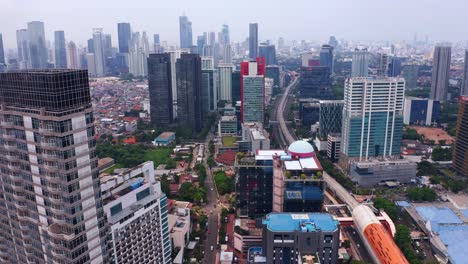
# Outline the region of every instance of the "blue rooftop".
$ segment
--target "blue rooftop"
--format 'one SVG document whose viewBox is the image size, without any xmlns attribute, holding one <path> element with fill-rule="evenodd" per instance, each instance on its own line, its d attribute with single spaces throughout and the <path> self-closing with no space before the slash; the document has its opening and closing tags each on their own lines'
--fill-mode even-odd
<svg viewBox="0 0 468 264">
<path fill-rule="evenodd" d="M 328 231 L 333 231 L 337 229 L 340 223 L 334 219 L 330 214 L 324 213 L 269 213 L 263 222 L 269 230 L 276 231 L 291 232 L 298 231 L 302 231 L 301 224 L 306 224 L 305 227 L 308 232 L 317 230 Z"/>
<path fill-rule="evenodd" d="M 406 201 L 397 201 L 394 203 L 398 206 L 403 207 L 409 207 L 411 206 L 410 203 L 409 203 Z"/>
<path fill-rule="evenodd" d="M 468 219 L 468 209 L 463 209 L 465 210 L 461 210 L 464 216 L 464 217 Z"/>
<path fill-rule="evenodd" d="M 430 221 L 431 225 L 431 229 L 436 232 L 438 232 L 439 224 L 461 224 L 464 222 L 449 208 L 441 207 L 443 208 L 432 206 L 421 206 L 416 208 L 416 210 L 421 217 L 426 221 Z"/>
</svg>

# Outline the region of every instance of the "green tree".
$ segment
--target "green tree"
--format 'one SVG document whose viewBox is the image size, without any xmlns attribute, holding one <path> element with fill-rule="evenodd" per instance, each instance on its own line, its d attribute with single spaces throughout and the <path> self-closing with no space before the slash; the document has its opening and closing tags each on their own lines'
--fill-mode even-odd
<svg viewBox="0 0 468 264">
<path fill-rule="evenodd" d="M 451 147 L 447 148 L 442 148 L 439 146 L 435 148 L 434 148 L 432 152 L 432 160 L 437 161 L 448 161 L 452 160 L 452 149 Z"/>
<path fill-rule="evenodd" d="M 427 161 L 422 161 L 417 164 L 417 175 L 419 176 L 423 176 L 436 175 L 437 173 L 437 168 L 431 163 Z"/>
<path fill-rule="evenodd" d="M 437 196 L 436 192 L 430 188 L 424 187 L 422 188 L 412 188 L 408 189 L 408 196 L 410 200 L 415 201 L 428 201 L 428 202 L 436 200 Z"/>
<path fill-rule="evenodd" d="M 410 128 L 406 128 L 405 132 L 403 134 L 403 139 L 412 140 L 420 140 L 421 138 L 419 134 L 418 135 L 417 130 Z"/>
<path fill-rule="evenodd" d="M 207 159 L 207 165 L 211 168 L 215 167 L 216 165 L 216 163 L 213 156 L 209 156 Z"/>
<path fill-rule="evenodd" d="M 383 209 L 389 216 L 393 221 L 396 221 L 398 218 L 398 207 L 391 201 L 385 198 L 378 196 L 372 200 L 375 208 L 379 209 Z"/>
</svg>

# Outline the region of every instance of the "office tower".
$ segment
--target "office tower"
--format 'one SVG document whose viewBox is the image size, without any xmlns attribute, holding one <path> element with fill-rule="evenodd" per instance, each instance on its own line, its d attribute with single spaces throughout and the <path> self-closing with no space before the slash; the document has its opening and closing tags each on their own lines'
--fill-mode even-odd
<svg viewBox="0 0 468 264">
<path fill-rule="evenodd" d="M 273 183 L 273 155 L 268 151 L 259 150 L 259 154 L 252 156 L 247 156 L 237 159 L 235 164 L 236 170 L 236 202 L 240 217 L 241 216 L 246 216 L 252 219 L 262 218 L 267 214 L 272 213 Z M 268 155 L 260 155 L 262 154 L 270 154 Z"/>
<path fill-rule="evenodd" d="M 319 121 L 320 111 L 320 105 L 318 100 L 316 99 L 306 98 L 308 99 L 299 99 L 299 112 L 301 121 L 304 126 L 309 126 L 313 124 L 315 124 Z"/>
<path fill-rule="evenodd" d="M 330 36 L 328 43 L 331 46 L 336 49 L 337 49 L 339 44 L 338 41 L 335 36 Z"/>
<path fill-rule="evenodd" d="M 320 52 L 320 66 L 330 67 L 330 73 L 333 74 L 334 70 L 334 65 L 333 50 L 333 46 L 327 45 L 322 45 Z"/>
<path fill-rule="evenodd" d="M 357 49 L 353 52 L 352 61 L 352 72 L 351 77 L 366 77 L 368 76 L 369 56 L 367 49 Z"/>
<path fill-rule="evenodd" d="M 237 101 L 241 101 L 241 74 L 239 70 L 235 70 L 232 72 L 231 91 L 231 97 L 233 106 L 235 105 Z"/>
<path fill-rule="evenodd" d="M 191 21 L 189 21 L 187 16 L 180 16 L 179 19 L 180 40 L 180 48 L 185 49 L 189 49 L 191 48 L 193 44 L 192 37 L 192 25 Z"/>
<path fill-rule="evenodd" d="M 341 150 L 341 133 L 329 133 L 327 137 L 327 156 L 333 163 L 338 161 L 339 159 L 340 154 Z"/>
<path fill-rule="evenodd" d="M 94 53 L 94 39 L 92 38 L 90 39 L 88 39 L 87 42 L 87 49 L 88 53 Z"/>
<path fill-rule="evenodd" d="M 258 56 L 258 23 L 250 23 L 249 26 L 249 58 L 255 60 Z"/>
<path fill-rule="evenodd" d="M 387 54 L 385 53 L 378 53 L 377 56 L 378 56 L 377 67 L 377 76 L 382 77 L 386 77 L 388 72 L 389 60 L 389 58 Z"/>
<path fill-rule="evenodd" d="M 145 31 L 141 36 L 137 31 L 133 36 L 129 48 L 128 62 L 129 68 L 129 72 L 135 76 L 147 76 L 148 68 L 147 59 L 149 55 L 149 44 L 147 36 Z"/>
<path fill-rule="evenodd" d="M 150 104 L 151 123 L 157 126 L 166 126 L 172 123 L 173 117 L 172 79 L 171 64 L 171 58 L 169 53 L 161 53 L 157 54 L 150 54 L 148 61 L 148 80 Z"/>
<path fill-rule="evenodd" d="M 154 34 L 153 36 L 153 40 L 155 45 L 161 45 L 160 40 L 160 35 L 158 34 Z"/>
<path fill-rule="evenodd" d="M 91 76 L 95 77 L 97 76 L 95 60 L 95 54 L 93 53 L 87 53 L 86 56 L 87 66 L 88 74 Z"/>
<path fill-rule="evenodd" d="M 130 23 L 118 23 L 118 39 L 119 49 L 119 53 L 129 53 L 129 47 L 132 36 L 131 28 Z"/>
<path fill-rule="evenodd" d="M 401 59 L 397 57 L 392 57 L 388 66 L 388 76 L 391 77 L 396 77 L 400 76 L 401 72 Z"/>
<path fill-rule="evenodd" d="M 104 34 L 103 44 L 104 56 L 106 62 L 108 58 L 114 57 L 113 54 L 112 44 L 111 35 L 109 34 Z"/>
<path fill-rule="evenodd" d="M 68 43 L 67 50 L 67 68 L 73 69 L 77 69 L 80 68 L 80 64 L 78 55 L 78 51 L 76 45 L 73 41 L 71 41 Z"/>
<path fill-rule="evenodd" d="M 311 263 L 331 264 L 338 263 L 338 252 L 340 244 L 340 224 L 333 216 L 327 213 L 306 213 L 302 214 L 284 213 L 272 213 L 267 215 L 265 220 L 263 220 L 263 234 L 262 238 L 263 244 L 263 251 L 266 258 L 266 263 L 277 264 L 288 264 Z"/>
<path fill-rule="evenodd" d="M 199 132 L 201 131 L 203 123 L 202 124 L 203 117 L 201 112 L 202 108 L 201 103 L 201 88 L 202 84 L 201 73 L 201 58 L 196 54 L 181 54 L 181 57 L 177 60 L 176 65 L 177 91 L 177 118 L 179 125 L 191 129 L 192 133 Z"/>
<path fill-rule="evenodd" d="M 58 68 L 66 68 L 67 66 L 67 61 L 66 46 L 65 42 L 64 31 L 56 31 L 54 32 L 55 40 L 55 67 Z"/>
<path fill-rule="evenodd" d="M 155 179 L 154 168 L 153 161 L 149 161 L 128 170 L 123 174 L 118 174 L 111 177 L 106 177 L 100 178 L 101 182 L 101 189 L 104 206 L 104 210 L 106 214 L 110 229 L 110 263 L 120 264 L 123 263 L 156 263 L 167 264 L 172 263 L 171 254 L 171 240 L 169 236 L 168 219 L 167 197 L 161 190 L 161 183 Z"/>
<path fill-rule="evenodd" d="M 280 37 L 278 40 L 278 49 L 281 49 L 285 47 L 285 41 L 283 37 Z"/>
<path fill-rule="evenodd" d="M 202 86 L 201 97 L 201 111 L 204 119 L 206 118 L 207 114 L 210 110 L 216 110 L 219 97 L 218 86 L 214 64 L 214 59 L 211 57 L 201 57 Z"/>
<path fill-rule="evenodd" d="M 454 168 L 457 172 L 465 177 L 468 177 L 468 159 L 467 155 L 468 149 L 468 97 L 462 96 L 460 99 L 460 106 L 457 119 L 456 140 L 455 140 L 452 163 Z"/>
<path fill-rule="evenodd" d="M 406 125 L 423 125 L 430 126 L 438 121 L 438 117 L 440 110 L 440 102 L 432 99 L 424 98 L 409 97 L 405 97 L 404 102 L 404 116 L 403 123 Z"/>
<path fill-rule="evenodd" d="M 173 51 L 167 51 L 170 55 L 171 59 L 171 68 L 172 88 L 173 108 L 173 120 L 175 120 L 177 116 L 177 84 L 176 79 L 177 81 L 176 74 L 176 63 L 177 59 L 179 59 L 181 55 L 181 51 L 180 50 L 177 50 Z"/>
<path fill-rule="evenodd" d="M 323 170 L 311 144 L 305 141 L 300 140 L 292 143 L 288 148 L 287 153 L 283 154 L 278 154 L 274 160 L 273 199 L 273 212 L 321 212 L 323 205 L 325 184 L 323 180 L 320 176 L 323 172 Z"/>
<path fill-rule="evenodd" d="M 418 84 L 419 65 L 405 65 L 403 68 L 403 76 L 405 80 L 406 88 L 407 90 L 416 89 Z"/>
<path fill-rule="evenodd" d="M 330 68 L 326 66 L 314 66 L 310 67 L 300 67 L 301 78 L 299 80 L 299 87 L 301 98 L 314 98 L 319 99 L 328 100 L 333 98 L 333 93 L 331 87 Z"/>
<path fill-rule="evenodd" d="M 223 23 L 221 31 L 219 35 L 218 42 L 222 45 L 229 45 L 230 43 L 230 37 L 229 30 L 229 26 Z"/>
<path fill-rule="evenodd" d="M 270 66 L 266 66 L 266 77 L 269 78 L 273 79 L 273 89 L 272 94 L 275 95 L 278 93 L 279 93 L 280 79 L 280 71 L 279 66 L 273 65 L 268 65 Z"/>
<path fill-rule="evenodd" d="M 259 57 L 261 57 L 265 58 L 266 63 L 267 67 L 269 65 L 275 65 L 277 64 L 276 59 L 276 53 L 275 46 L 264 43 L 261 43 L 259 49 Z"/>
<path fill-rule="evenodd" d="M 374 157 L 386 157 L 399 156 L 402 137 L 403 123 L 403 103 L 405 86 L 405 82 L 403 78 L 377 78 L 373 79 L 356 77 L 357 78 L 348 78 L 345 83 L 344 102 L 342 132 L 342 152 L 346 157 L 362 161 Z"/>
<path fill-rule="evenodd" d="M 264 86 L 265 64 L 264 58 L 257 58 L 257 61 L 246 61 L 241 63 L 241 122 L 254 123 L 263 123 L 264 115 Z"/>
<path fill-rule="evenodd" d="M 232 100 L 232 74 L 234 66 L 235 65 L 229 64 L 220 64 L 219 63 L 218 68 L 219 92 L 220 90 L 219 96 L 219 100 L 222 100 L 231 102 Z"/>
<path fill-rule="evenodd" d="M 319 121 L 319 130 L 318 137 L 322 140 L 326 140 L 329 134 L 334 134 L 341 133 L 342 127 L 342 120 L 343 104 L 344 104 L 343 100 L 319 100 L 320 107 L 319 105 L 320 111 L 319 109 L 320 114 Z"/>
<path fill-rule="evenodd" d="M 101 197 L 95 148 L 96 142 L 93 121 L 93 112 L 86 70 L 54 69 L 56 70 L 34 70 L 6 73 L 0 73 L 0 102 L 2 106 L 0 113 L 3 143 L 0 147 L 2 152 L 0 206 L 0 229 L 2 234 L 0 238 L 0 263 L 106 263 L 107 233 Z"/>
<path fill-rule="evenodd" d="M 205 46 L 207 45 L 206 38 L 203 34 L 202 36 L 197 36 L 197 51 L 200 56 L 205 56 L 203 51 L 204 51 Z"/>
<path fill-rule="evenodd" d="M 462 96 L 468 95 L 468 50 L 465 50 L 464 63 L 464 67 L 462 83 L 460 93 L 460 95 L 464 95 Z"/>
<path fill-rule="evenodd" d="M 2 34 L 0 32 L 0 64 L 6 64 L 5 61 L 4 49 L 3 44 Z"/>
<path fill-rule="evenodd" d="M 30 64 L 29 47 L 29 35 L 27 30 L 25 29 L 21 29 L 16 31 L 17 45 L 18 58 L 19 68 L 21 69 L 25 69 L 30 68 Z"/>
<path fill-rule="evenodd" d="M 228 64 L 232 63 L 232 48 L 230 44 L 226 44 L 227 45 L 224 45 L 223 62 L 226 63 L 230 63 Z"/>
<path fill-rule="evenodd" d="M 433 62 L 431 84 L 431 99 L 437 100 L 443 103 L 447 100 L 448 86 L 450 69 L 451 57 L 451 46 L 436 46 L 434 50 L 433 58 Z"/>
<path fill-rule="evenodd" d="M 36 69 L 42 69 L 47 68 L 48 62 L 48 53 L 45 38 L 44 23 L 39 21 L 32 21 L 27 24 L 28 28 L 27 30 L 28 34 L 29 48 L 29 53 L 31 64 L 31 68 Z"/>
<path fill-rule="evenodd" d="M 94 28 L 93 31 L 93 40 L 94 58 L 95 72 L 95 76 L 104 76 L 105 72 L 105 64 L 104 43 L 104 38 L 103 29 L 101 28 Z M 89 61 L 88 59 L 88 63 L 89 65 Z"/>
</svg>

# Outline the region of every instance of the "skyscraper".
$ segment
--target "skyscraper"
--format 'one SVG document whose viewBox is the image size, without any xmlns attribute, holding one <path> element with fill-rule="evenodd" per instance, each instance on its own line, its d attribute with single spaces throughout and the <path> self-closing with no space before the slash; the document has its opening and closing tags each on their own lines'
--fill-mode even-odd
<svg viewBox="0 0 468 264">
<path fill-rule="evenodd" d="M 179 19 L 180 39 L 180 48 L 184 49 L 188 49 L 192 48 L 193 43 L 192 38 L 192 25 L 191 21 L 189 21 L 187 16 L 180 16 Z"/>
<path fill-rule="evenodd" d="M 358 159 L 360 161 L 366 160 L 372 157 L 391 157 L 400 154 L 400 149 L 402 137 L 403 123 L 403 103 L 405 86 L 405 82 L 403 78 L 380 78 L 380 79 L 356 77 L 347 79 L 345 83 L 344 102 L 342 132 L 342 153 L 348 158 Z"/>
<path fill-rule="evenodd" d="M 110 227 L 110 237 L 113 241 L 110 243 L 110 263 L 120 264 L 127 263 L 154 263 L 167 264 L 171 263 L 171 239 L 169 238 L 167 196 L 161 191 L 161 183 L 155 179 L 154 169 L 154 165 L 152 161 L 148 161 L 122 174 L 115 175 L 111 178 L 101 178 L 102 188 L 102 196 L 104 200 L 104 208 Z"/>
<path fill-rule="evenodd" d="M 368 75 L 368 67 L 369 63 L 368 58 L 369 55 L 367 49 L 363 48 L 365 49 L 355 49 L 355 50 L 352 57 L 352 72 L 351 76 L 354 77 L 367 77 Z"/>
<path fill-rule="evenodd" d="M 320 52 L 320 66 L 330 67 L 330 73 L 333 74 L 334 66 L 333 50 L 333 46 L 327 45 L 322 45 Z"/>
<path fill-rule="evenodd" d="M 36 69 L 41 69 L 47 68 L 48 60 L 48 53 L 45 38 L 44 23 L 39 21 L 32 21 L 27 24 L 28 28 L 27 30 L 28 34 L 29 48 L 29 53 L 31 64 L 31 68 Z"/>
<path fill-rule="evenodd" d="M 113 57 L 112 40 L 112 38 L 110 34 L 104 34 L 103 45 L 104 54 L 105 64 L 107 61 L 107 59 Z M 107 67 L 107 64 L 106 65 Z"/>
<path fill-rule="evenodd" d="M 0 147 L 2 154 L 0 192 L 0 253 L 0 263 L 106 263 L 107 231 L 102 204 L 95 149 L 96 143 L 93 121 L 93 112 L 86 70 L 55 69 L 53 70 L 34 70 L 6 73 L 0 73 L 0 103 L 2 107 L 0 111 L 2 140 Z"/>
<path fill-rule="evenodd" d="M 70 41 L 67 48 L 67 67 L 71 69 L 76 69 L 80 68 L 79 58 L 78 55 L 78 51 L 76 45 L 73 41 Z"/>
<path fill-rule="evenodd" d="M 202 109 L 201 111 L 204 119 L 206 118 L 207 114 L 210 110 L 216 110 L 219 96 L 218 85 L 216 81 L 217 79 L 215 75 L 216 72 L 214 66 L 214 61 L 213 57 L 201 57 L 202 83 L 201 90 L 202 88 L 201 97 L 201 103 Z"/>
<path fill-rule="evenodd" d="M 224 45 L 223 62 L 226 63 L 232 63 L 232 48 L 230 44 L 226 44 L 227 45 Z"/>
<path fill-rule="evenodd" d="M 452 161 L 454 169 L 460 174 L 466 177 L 468 177 L 468 124 L 468 97 L 462 96 L 460 99 L 460 108 L 458 114 L 457 120 L 456 139 L 454 146 L 453 157 L 453 161 Z"/>
<path fill-rule="evenodd" d="M 299 87 L 301 98 L 313 98 L 327 100 L 332 99 L 333 95 L 331 87 L 330 68 L 327 66 L 314 66 L 310 67 L 300 67 L 301 78 L 299 80 Z"/>
<path fill-rule="evenodd" d="M 234 66 L 235 65 L 229 64 L 220 64 L 218 65 L 218 69 L 219 91 L 220 91 L 219 95 L 219 99 L 221 100 L 228 101 L 232 101 L 232 73 Z"/>
<path fill-rule="evenodd" d="M 129 51 L 129 46 L 132 36 L 130 23 L 118 23 L 118 36 L 119 52 L 122 53 L 128 53 Z"/>
<path fill-rule="evenodd" d="M 270 65 L 276 65 L 276 52 L 275 47 L 274 45 L 270 45 L 266 43 L 261 43 L 259 49 L 259 57 L 264 57 L 267 66 Z"/>
<path fill-rule="evenodd" d="M 204 35 L 200 35 L 202 36 L 197 36 L 197 44 L 198 54 L 201 56 L 205 56 L 204 53 L 204 47 L 205 47 L 207 43 L 206 40 L 206 36 Z"/>
<path fill-rule="evenodd" d="M 171 58 L 169 53 L 162 53 L 158 54 L 150 54 L 148 61 L 148 82 L 149 88 L 150 108 L 151 120 L 152 124 L 159 126 L 166 126 L 172 123 L 173 117 L 172 79 L 171 68 Z"/>
<path fill-rule="evenodd" d="M 18 58 L 19 66 L 20 69 L 26 69 L 31 67 L 30 61 L 29 50 L 29 35 L 27 30 L 25 29 L 21 29 L 16 31 L 17 45 Z"/>
<path fill-rule="evenodd" d="M 433 58 L 433 62 L 431 84 L 431 99 L 437 100 L 444 103 L 447 99 L 448 87 L 450 68 L 451 58 L 451 46 L 436 46 L 434 50 Z"/>
<path fill-rule="evenodd" d="M 322 140 L 326 140 L 329 134 L 341 133 L 342 127 L 343 100 L 320 100 L 319 103 L 320 104 L 319 109 L 319 129 L 318 138 Z"/>
<path fill-rule="evenodd" d="M 241 74 L 239 70 L 236 70 L 232 72 L 231 91 L 231 97 L 233 106 L 235 105 L 237 101 L 241 101 Z"/>
<path fill-rule="evenodd" d="M 406 90 L 409 90 L 417 88 L 418 83 L 419 65 L 413 64 L 415 65 L 405 65 L 403 68 L 403 76 L 405 80 L 406 87 Z"/>
<path fill-rule="evenodd" d="M 94 29 L 93 30 L 93 43 L 94 55 L 95 75 L 98 76 L 104 76 L 105 72 L 106 72 L 105 67 L 105 61 L 104 42 L 104 38 L 103 29 L 101 28 L 96 28 Z"/>
<path fill-rule="evenodd" d="M 219 35 L 220 36 L 218 40 L 218 42 L 222 45 L 226 45 L 230 44 L 230 37 L 229 30 L 229 26 L 223 23 L 221 31 Z"/>
<path fill-rule="evenodd" d="M 258 56 L 258 23 L 250 23 L 249 26 L 249 58 L 255 60 Z"/>
<path fill-rule="evenodd" d="M 257 61 L 246 61 L 241 63 L 241 123 L 263 123 L 265 106 L 264 80 L 265 70 L 265 62 L 264 58 L 257 58 Z"/>
<path fill-rule="evenodd" d="M 181 54 L 181 57 L 177 60 L 176 65 L 177 93 L 177 118 L 179 125 L 192 130 L 192 133 L 201 131 L 202 127 L 202 120 L 201 91 L 202 84 L 201 75 L 201 58 L 196 54 Z"/>
<path fill-rule="evenodd" d="M 468 95 L 468 50 L 465 50 L 464 63 L 464 68 L 463 75 L 462 84 L 460 92 L 460 95 L 464 95 L 462 96 Z"/>
<path fill-rule="evenodd" d="M 56 31 L 54 32 L 55 40 L 55 67 L 58 68 L 66 68 L 67 66 L 67 61 L 66 46 L 65 42 L 64 31 Z"/>
<path fill-rule="evenodd" d="M 377 67 L 377 75 L 380 77 L 386 77 L 388 73 L 389 59 L 388 55 L 385 53 L 378 53 L 377 56 L 378 56 Z"/>
<path fill-rule="evenodd" d="M 133 36 L 129 48 L 129 54 L 128 58 L 129 72 L 135 76 L 146 76 L 148 72 L 148 68 L 147 59 L 149 55 L 149 42 L 147 37 L 146 32 L 143 32 L 141 37 L 139 32 L 133 33 Z"/>
<path fill-rule="evenodd" d="M 5 64 L 5 60 L 4 51 L 3 42 L 2 35 L 0 32 L 0 64 Z"/>
<path fill-rule="evenodd" d="M 401 59 L 397 57 L 392 57 L 390 60 L 390 62 L 388 68 L 388 76 L 391 77 L 396 77 L 400 76 L 401 72 Z"/>
</svg>

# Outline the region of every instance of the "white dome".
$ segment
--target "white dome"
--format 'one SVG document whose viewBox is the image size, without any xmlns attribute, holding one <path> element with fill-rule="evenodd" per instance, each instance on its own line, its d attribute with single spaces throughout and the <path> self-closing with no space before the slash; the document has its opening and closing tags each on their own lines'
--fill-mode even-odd
<svg viewBox="0 0 468 264">
<path fill-rule="evenodd" d="M 314 149 L 311 144 L 305 141 L 299 140 L 301 141 L 296 141 L 291 144 L 288 149 L 289 152 L 292 152 L 298 154 L 303 154 L 310 153 L 314 152 Z"/>
</svg>

